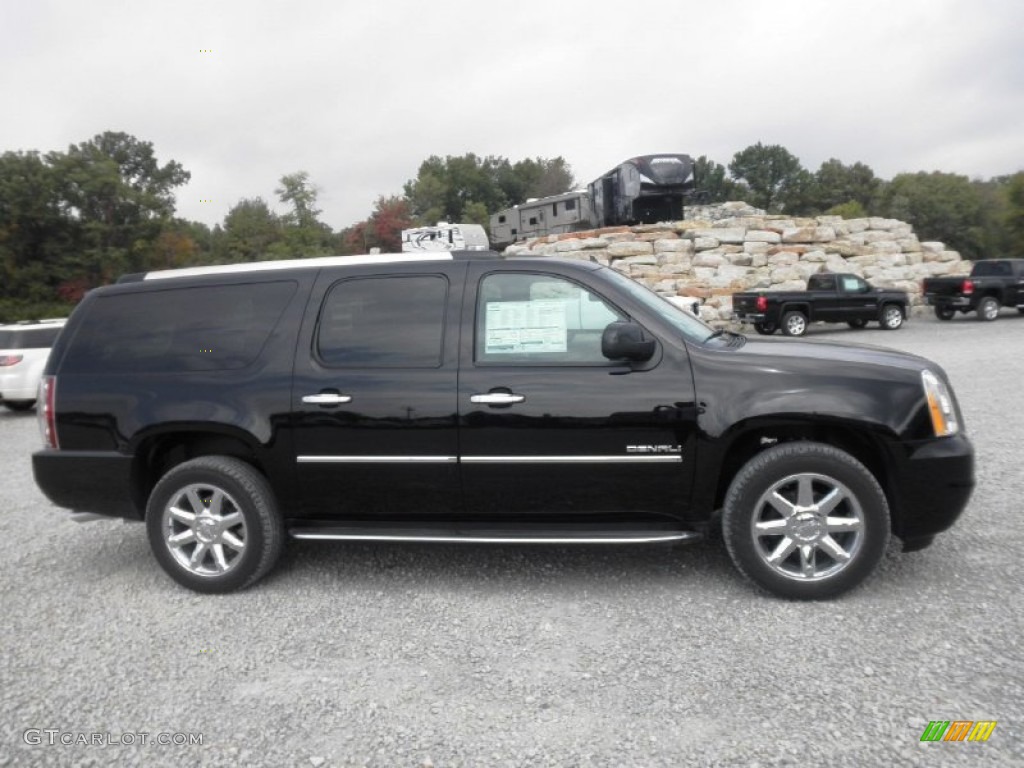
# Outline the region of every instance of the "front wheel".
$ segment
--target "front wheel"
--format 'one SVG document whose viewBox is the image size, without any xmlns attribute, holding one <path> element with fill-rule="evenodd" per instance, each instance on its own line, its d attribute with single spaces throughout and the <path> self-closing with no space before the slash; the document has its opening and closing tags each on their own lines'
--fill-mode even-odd
<svg viewBox="0 0 1024 768">
<path fill-rule="evenodd" d="M 778 327 L 774 323 L 764 322 L 755 322 L 754 327 L 758 334 L 763 335 L 770 335 L 774 334 Z"/>
<path fill-rule="evenodd" d="M 1000 308 L 999 302 L 993 297 L 989 296 L 981 299 L 976 308 L 977 318 L 982 321 L 994 321 L 998 316 Z"/>
<path fill-rule="evenodd" d="M 890 520 L 886 497 L 873 475 L 855 458 L 832 446 L 811 442 L 796 442 L 773 446 L 749 460 L 732 481 L 724 502 L 723 533 L 728 552 L 738 570 L 755 584 L 779 596 L 792 599 L 820 599 L 832 597 L 857 586 L 872 573 L 884 555 L 889 538 Z"/>
<path fill-rule="evenodd" d="M 942 321 L 950 321 L 955 315 L 956 311 L 952 307 L 941 305 L 935 305 L 934 312 L 937 318 Z"/>
<path fill-rule="evenodd" d="M 268 481 L 251 466 L 234 457 L 207 456 L 185 462 L 168 471 L 152 490 L 147 507 L 146 522 L 151 549 L 162 568 L 177 582 L 198 592 L 223 593 L 250 586 L 268 572 L 277 560 L 283 547 L 284 528 Z"/>
<path fill-rule="evenodd" d="M 882 307 L 879 323 L 882 329 L 887 330 L 896 330 L 902 326 L 904 319 L 903 310 L 897 305 L 893 304 L 889 304 Z"/>
<path fill-rule="evenodd" d="M 791 311 L 784 314 L 782 321 L 782 330 L 784 335 L 796 337 L 802 336 L 806 333 L 807 327 L 807 319 L 805 315 L 798 311 Z"/>
</svg>

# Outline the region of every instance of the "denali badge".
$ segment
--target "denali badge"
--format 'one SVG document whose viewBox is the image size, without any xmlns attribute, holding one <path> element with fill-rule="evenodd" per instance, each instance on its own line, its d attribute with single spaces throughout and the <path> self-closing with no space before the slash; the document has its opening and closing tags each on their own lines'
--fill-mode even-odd
<svg viewBox="0 0 1024 768">
<path fill-rule="evenodd" d="M 627 453 L 646 454 L 681 454 L 682 450 L 680 445 L 626 445 Z"/>
</svg>

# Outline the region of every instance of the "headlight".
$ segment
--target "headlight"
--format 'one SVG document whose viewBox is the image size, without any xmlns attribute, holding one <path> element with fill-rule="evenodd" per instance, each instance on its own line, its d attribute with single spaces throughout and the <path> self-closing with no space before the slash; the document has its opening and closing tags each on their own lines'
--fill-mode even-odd
<svg viewBox="0 0 1024 768">
<path fill-rule="evenodd" d="M 959 431 L 959 427 L 952 397 L 948 389 L 941 379 L 928 369 L 922 372 L 922 382 L 927 402 L 934 433 L 938 437 L 953 435 Z"/>
</svg>

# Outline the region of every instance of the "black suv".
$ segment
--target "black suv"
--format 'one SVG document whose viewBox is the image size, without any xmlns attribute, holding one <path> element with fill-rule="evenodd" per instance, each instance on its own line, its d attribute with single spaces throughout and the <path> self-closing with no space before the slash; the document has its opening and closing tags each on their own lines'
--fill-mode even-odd
<svg viewBox="0 0 1024 768">
<path fill-rule="evenodd" d="M 218 593 L 250 585 L 272 568 L 287 536 L 308 539 L 631 544 L 693 539 L 720 528 L 737 569 L 770 592 L 793 598 L 824 598 L 854 587 L 876 567 L 894 533 L 909 551 L 926 546 L 961 514 L 973 487 L 973 451 L 945 373 L 929 360 L 893 351 L 815 342 L 759 340 L 711 328 L 622 274 L 592 263 L 467 252 L 327 258 L 186 269 L 130 276 L 86 295 L 55 346 L 45 372 L 38 411 L 46 447 L 32 456 L 36 481 L 53 503 L 76 511 L 145 521 L 155 558 L 175 580 L 195 590 Z"/>
</svg>

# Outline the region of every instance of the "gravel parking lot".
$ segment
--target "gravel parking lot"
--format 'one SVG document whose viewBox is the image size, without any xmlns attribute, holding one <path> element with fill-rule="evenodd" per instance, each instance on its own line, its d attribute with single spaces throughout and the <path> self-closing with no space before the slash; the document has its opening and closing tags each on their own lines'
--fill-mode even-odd
<svg viewBox="0 0 1024 768">
<path fill-rule="evenodd" d="M 1024 581 L 1024 390 L 1024 316 L 1006 311 L 996 323 L 916 317 L 898 332 L 814 326 L 808 337 L 892 346 L 934 358 L 949 371 L 976 447 L 978 488 L 961 522 L 926 551 L 903 556 L 894 545 L 877 575 L 855 593 L 830 603 L 789 603 L 758 593 L 734 571 L 720 542 L 618 549 L 426 546 L 294 542 L 273 574 L 248 592 L 202 597 L 178 587 L 154 564 L 142 526 L 107 520 L 79 526 L 45 500 L 31 479 L 30 454 L 40 443 L 35 417 L 0 410 L 0 607 L 4 641 L 0 673 L 0 765 L 291 766 L 719 766 L 1024 765 L 1024 614 L 1020 590 Z M 930 720 L 998 720 L 988 743 L 920 743 L 920 735 Z"/>
</svg>

